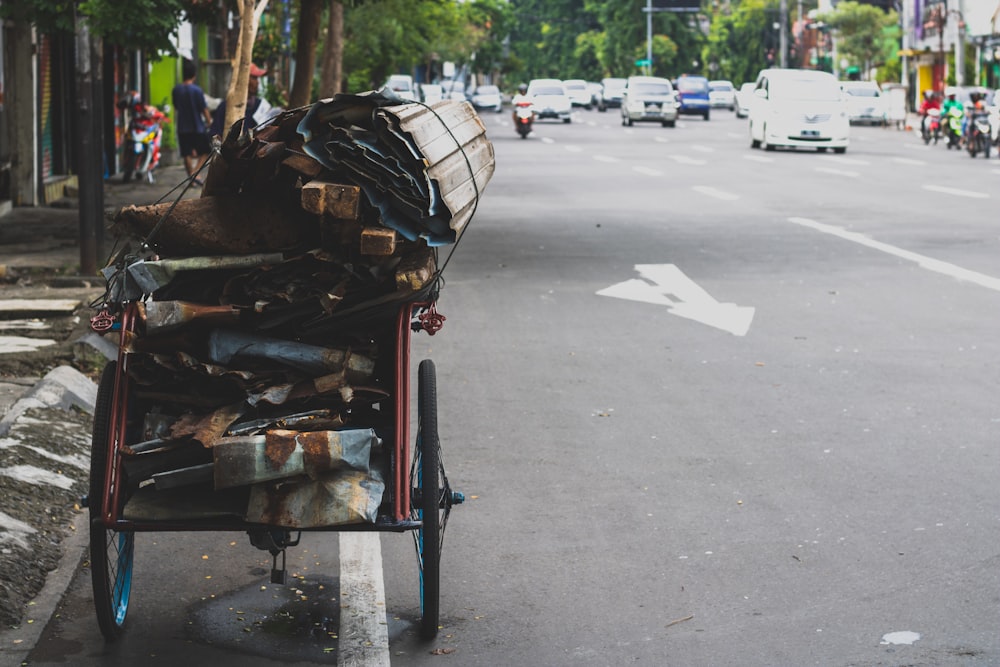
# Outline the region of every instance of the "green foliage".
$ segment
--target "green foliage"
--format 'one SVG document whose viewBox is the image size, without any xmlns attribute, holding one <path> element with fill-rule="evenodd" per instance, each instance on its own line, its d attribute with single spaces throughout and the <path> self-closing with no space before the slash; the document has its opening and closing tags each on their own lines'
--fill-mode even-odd
<svg viewBox="0 0 1000 667">
<path fill-rule="evenodd" d="M 854 0 L 842 0 L 833 11 L 823 14 L 820 18 L 834 29 L 839 56 L 847 59 L 851 65 L 859 67 L 866 79 L 870 67 L 884 63 L 895 57 L 894 53 L 899 44 L 899 17 L 895 10 L 885 12 L 875 6 L 859 3 Z"/>
<path fill-rule="evenodd" d="M 74 32 L 74 6 L 78 15 L 88 17 L 91 33 L 102 38 L 107 42 L 131 49 L 141 49 L 152 55 L 162 52 L 173 54 L 174 50 L 170 40 L 171 35 L 176 34 L 181 18 L 192 5 L 198 5 L 197 0 L 84 0 L 78 3 L 65 0 L 17 0 L 13 2 L 0 3 L 0 17 L 33 24 L 43 33 Z"/>
<path fill-rule="evenodd" d="M 768 50 L 777 46 L 778 42 L 772 27 L 779 8 L 778 0 L 743 0 L 733 6 L 730 14 L 715 14 L 702 54 L 702 59 L 710 71 L 714 62 L 715 68 L 712 74 L 713 78 L 728 79 L 738 84 L 748 81 L 754 81 L 759 71 L 771 64 L 767 59 Z"/>
</svg>

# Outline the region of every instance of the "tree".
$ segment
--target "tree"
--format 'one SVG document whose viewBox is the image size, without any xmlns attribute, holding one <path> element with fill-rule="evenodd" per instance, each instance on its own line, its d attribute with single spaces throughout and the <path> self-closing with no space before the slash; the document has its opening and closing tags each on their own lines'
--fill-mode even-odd
<svg viewBox="0 0 1000 667">
<path fill-rule="evenodd" d="M 296 67 L 291 90 L 289 96 L 289 106 L 294 108 L 307 105 L 311 101 L 313 77 L 316 63 L 318 41 L 323 10 L 323 0 L 300 0 L 295 55 Z"/>
<path fill-rule="evenodd" d="M 768 60 L 768 54 L 778 44 L 773 35 L 773 17 L 777 16 L 778 0 L 743 0 L 728 14 L 719 14 L 714 16 L 702 54 L 702 60 L 706 63 L 716 63 L 715 76 L 737 82 L 754 81 L 760 70 L 774 63 Z"/>
<path fill-rule="evenodd" d="M 342 92 L 343 78 L 344 24 L 344 3 L 340 0 L 331 0 L 328 17 L 327 31 L 321 63 L 320 97 L 328 97 Z"/>
<path fill-rule="evenodd" d="M 230 128 L 236 121 L 245 118 L 250 67 L 254 42 L 261 17 L 269 1 L 266 0 L 250 0 L 237 0 L 240 19 L 240 27 L 235 54 L 231 60 L 232 75 L 226 98 L 226 110 L 223 127 Z"/>
<path fill-rule="evenodd" d="M 835 31 L 838 54 L 861 68 L 862 78 L 867 79 L 873 66 L 879 65 L 889 59 L 898 45 L 899 33 L 899 17 L 895 10 L 885 11 L 875 6 L 859 3 L 853 0 L 842 0 L 833 11 L 823 14 L 820 19 L 828 24 Z"/>
</svg>

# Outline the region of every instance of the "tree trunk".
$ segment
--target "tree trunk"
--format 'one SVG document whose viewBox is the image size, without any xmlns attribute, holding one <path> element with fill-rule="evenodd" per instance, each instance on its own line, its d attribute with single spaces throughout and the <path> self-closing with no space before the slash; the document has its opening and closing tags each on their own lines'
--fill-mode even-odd
<svg viewBox="0 0 1000 667">
<path fill-rule="evenodd" d="M 328 26 L 323 55 L 320 91 L 320 97 L 331 97 L 336 94 L 342 92 L 343 70 L 344 26 L 344 6 L 342 0 L 332 0 L 330 8 Z"/>
<path fill-rule="evenodd" d="M 322 16 L 323 0 L 300 0 L 300 8 L 295 59 L 295 73 L 292 87 L 289 97 L 289 107 L 294 108 L 304 106 L 310 103 L 312 95 L 312 84 L 316 61 L 316 48 L 318 41 L 320 23 Z"/>
<path fill-rule="evenodd" d="M 231 63 L 232 71 L 231 79 L 226 98 L 226 113 L 224 121 L 224 128 L 228 128 L 245 116 L 249 78 L 249 68 L 252 61 L 253 47 L 261 16 L 269 1 L 266 0 L 250 0 L 239 0 L 238 5 L 240 20 L 240 27 L 235 55 Z"/>
</svg>

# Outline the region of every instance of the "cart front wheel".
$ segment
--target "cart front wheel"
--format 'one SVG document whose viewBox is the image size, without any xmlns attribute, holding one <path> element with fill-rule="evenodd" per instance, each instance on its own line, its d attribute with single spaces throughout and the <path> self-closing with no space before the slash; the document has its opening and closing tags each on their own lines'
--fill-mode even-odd
<svg viewBox="0 0 1000 667">
<path fill-rule="evenodd" d="M 109 439 L 116 414 L 114 395 L 115 382 L 118 374 L 116 362 L 111 362 L 105 367 L 99 386 L 96 400 L 92 436 L 91 471 L 89 494 L 90 516 L 90 553 L 93 593 L 97 619 L 102 633 L 107 641 L 113 642 L 122 635 L 130 597 L 134 548 L 134 533 L 117 531 L 105 527 L 101 518 L 106 477 L 106 465 L 109 453 Z"/>
</svg>

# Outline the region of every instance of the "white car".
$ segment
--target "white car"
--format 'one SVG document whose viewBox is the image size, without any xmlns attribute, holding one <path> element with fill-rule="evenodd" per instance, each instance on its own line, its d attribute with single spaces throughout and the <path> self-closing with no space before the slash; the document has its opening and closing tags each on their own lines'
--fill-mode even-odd
<svg viewBox="0 0 1000 667">
<path fill-rule="evenodd" d="M 736 100 L 736 109 L 735 113 L 737 118 L 746 118 L 749 114 L 749 108 L 754 96 L 755 82 L 744 82 L 735 94 Z"/>
<path fill-rule="evenodd" d="M 849 119 L 851 123 L 866 123 L 885 126 L 887 124 L 888 114 L 887 98 L 883 95 L 879 85 L 873 81 L 845 81 L 840 83 L 842 88 L 848 95 Z"/>
<path fill-rule="evenodd" d="M 502 98 L 501 93 L 498 87 L 494 85 L 481 85 L 476 88 L 471 97 L 470 100 L 476 110 L 491 110 L 497 113 L 502 112 Z"/>
<path fill-rule="evenodd" d="M 444 98 L 444 89 L 438 84 L 433 84 L 424 83 L 419 84 L 419 88 L 422 101 L 426 104 L 431 104 L 440 101 Z"/>
<path fill-rule="evenodd" d="M 389 76 L 385 86 L 399 97 L 406 100 L 417 101 L 418 97 L 412 75 L 397 74 Z"/>
<path fill-rule="evenodd" d="M 822 152 L 832 148 L 835 153 L 844 153 L 849 145 L 850 125 L 848 115 L 847 96 L 840 87 L 840 83 L 832 74 L 820 71 L 774 68 L 762 70 L 758 76 L 749 113 L 750 147 L 771 150 L 779 146 L 791 148 L 814 148 Z"/>
<path fill-rule="evenodd" d="M 576 106 L 583 107 L 589 110 L 592 105 L 592 95 L 585 80 L 579 79 L 567 79 L 562 82 L 570 98 L 572 106 Z"/>
<path fill-rule="evenodd" d="M 710 107 L 715 108 L 725 108 L 734 111 L 736 106 L 735 97 L 735 88 L 732 82 L 727 80 L 711 80 L 709 83 L 709 93 Z"/>
<path fill-rule="evenodd" d="M 561 120 L 565 123 L 572 123 L 572 102 L 561 80 L 555 79 L 533 79 L 528 83 L 527 97 L 531 99 L 536 115 L 536 119 L 553 118 Z"/>
<path fill-rule="evenodd" d="M 670 81 L 664 78 L 645 76 L 633 76 L 628 78 L 624 91 L 621 106 L 622 125 L 631 126 L 636 122 L 659 122 L 664 127 L 675 127 L 679 109 L 677 95 Z"/>
</svg>

